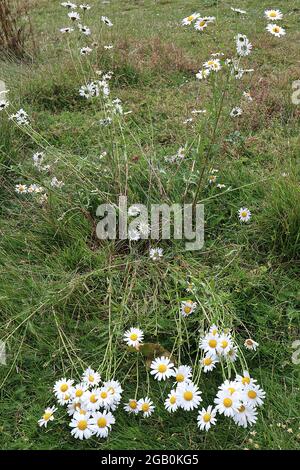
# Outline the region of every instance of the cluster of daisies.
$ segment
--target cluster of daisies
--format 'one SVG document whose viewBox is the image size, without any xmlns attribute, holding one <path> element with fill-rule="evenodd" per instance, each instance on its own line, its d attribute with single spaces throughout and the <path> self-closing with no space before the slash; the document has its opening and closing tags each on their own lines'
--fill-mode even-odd
<svg viewBox="0 0 300 470">
<path fill-rule="evenodd" d="M 269 9 L 271 10 L 266 10 L 264 13 L 265 18 L 272 21 L 272 22 L 267 25 L 266 29 L 273 35 L 277 37 L 280 37 L 285 35 L 286 33 L 284 28 L 280 26 L 275 23 L 273 23 L 274 21 L 278 21 L 283 19 L 283 15 L 281 11 L 277 9 Z"/>
<path fill-rule="evenodd" d="M 245 427 L 253 425 L 257 419 L 257 408 L 262 406 L 265 397 L 265 393 L 257 383 L 255 379 L 251 378 L 248 371 L 243 371 L 242 375 L 237 374 L 235 380 L 226 380 L 220 385 L 213 404 L 201 409 L 198 414 L 198 425 L 200 429 L 208 431 L 212 425 L 216 424 L 218 414 L 231 418 L 239 426 Z M 173 382 L 173 386 L 164 402 L 165 409 L 171 413 L 181 409 L 185 411 L 191 411 L 199 408 L 202 401 L 202 393 L 197 384 L 193 380 L 193 372 L 191 367 L 187 365 L 181 365 L 176 367 L 169 357 L 163 356 L 153 360 L 150 366 L 150 373 L 159 383 L 170 378 Z M 232 337 L 229 332 L 221 331 L 216 325 L 212 325 L 208 332 L 201 338 L 199 346 L 204 353 L 201 363 L 204 372 L 212 371 L 216 364 L 224 358 L 233 362 L 237 359 L 237 348 Z M 145 335 L 140 328 L 131 328 L 124 333 L 124 340 L 127 345 L 138 350 L 141 346 Z M 125 407 L 126 411 L 137 414 L 140 410 L 139 401 L 133 399 Z M 146 397 L 149 408 L 144 416 L 148 418 L 155 408 L 150 398 Z M 247 349 L 256 349 L 257 343 L 248 338 L 247 343 Z M 189 305 L 187 309 L 193 309 L 193 305 Z"/>
<path fill-rule="evenodd" d="M 57 402 L 61 406 L 66 407 L 67 413 L 70 418 L 69 425 L 71 429 L 71 435 L 80 440 L 89 438 L 92 436 L 103 438 L 107 437 L 110 430 L 115 421 L 112 411 L 116 410 L 120 403 L 123 389 L 117 380 L 102 381 L 99 373 L 88 367 L 84 372 L 79 383 L 74 383 L 74 380 L 63 378 L 56 382 L 53 389 Z M 54 414 L 58 409 L 54 406 L 45 409 L 43 415 L 38 422 L 39 426 L 46 428 L 49 422 L 54 420 Z"/>
<path fill-rule="evenodd" d="M 187 17 L 182 20 L 181 24 L 184 26 L 188 26 L 193 24 L 195 29 L 198 31 L 203 31 L 207 28 L 209 24 L 213 23 L 215 21 L 215 17 L 209 16 L 203 16 L 202 17 L 200 13 L 193 13 Z"/>
</svg>

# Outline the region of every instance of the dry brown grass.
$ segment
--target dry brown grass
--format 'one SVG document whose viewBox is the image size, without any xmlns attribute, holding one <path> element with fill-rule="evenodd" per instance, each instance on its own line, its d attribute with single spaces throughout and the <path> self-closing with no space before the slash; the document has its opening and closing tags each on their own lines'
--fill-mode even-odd
<svg viewBox="0 0 300 470">
<path fill-rule="evenodd" d="M 118 49 L 121 53 L 121 60 L 125 61 L 131 65 L 139 71 L 147 69 L 167 72 L 170 71 L 177 71 L 189 73 L 194 73 L 197 68 L 197 62 L 186 55 L 186 51 L 177 46 L 173 43 L 167 43 L 162 41 L 158 36 L 149 40 L 140 41 L 127 39 L 119 42 Z"/>
<path fill-rule="evenodd" d="M 34 50 L 35 46 L 32 27 L 29 14 L 29 9 L 31 5 L 31 2 L 18 0 L 13 1 L 9 0 L 0 0 L 0 51 L 6 55 L 13 56 L 20 58 L 28 54 L 26 47 L 27 41 L 30 37 Z"/>
</svg>

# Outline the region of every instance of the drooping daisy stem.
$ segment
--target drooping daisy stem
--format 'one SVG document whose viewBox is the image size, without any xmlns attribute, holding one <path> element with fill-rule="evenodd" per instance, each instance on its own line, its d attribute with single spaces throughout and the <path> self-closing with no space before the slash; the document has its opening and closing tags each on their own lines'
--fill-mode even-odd
<svg viewBox="0 0 300 470">
<path fill-rule="evenodd" d="M 219 108 L 217 112 L 211 138 L 209 147 L 206 153 L 201 172 L 198 180 L 195 194 L 192 205 L 194 213 L 197 202 L 198 197 L 201 189 L 203 177 L 206 169 L 207 164 L 211 156 L 212 151 L 215 143 L 217 131 L 220 120 L 226 94 L 230 77 L 230 71 L 228 71 L 225 85 L 221 96 Z M 215 95 L 215 88 L 214 93 Z"/>
</svg>

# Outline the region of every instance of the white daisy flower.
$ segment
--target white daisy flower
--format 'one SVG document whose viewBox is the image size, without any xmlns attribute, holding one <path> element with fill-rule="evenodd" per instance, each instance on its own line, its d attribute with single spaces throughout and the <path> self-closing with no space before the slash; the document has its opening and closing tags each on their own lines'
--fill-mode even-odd
<svg viewBox="0 0 300 470">
<path fill-rule="evenodd" d="M 74 29 L 70 27 L 63 27 L 65 28 L 61 28 L 60 31 L 62 34 L 66 34 L 70 33 L 74 31 Z"/>
<path fill-rule="evenodd" d="M 39 167 L 43 161 L 44 157 L 44 152 L 36 152 L 33 156 L 33 158 L 32 156 L 34 166 Z"/>
<path fill-rule="evenodd" d="M 94 424 L 92 420 L 89 416 L 90 415 L 83 415 L 79 413 L 75 413 L 69 425 L 71 428 L 72 426 L 71 434 L 75 437 L 73 438 L 79 439 L 81 440 L 90 438 L 94 433 L 94 430 L 92 426 Z"/>
<path fill-rule="evenodd" d="M 257 419 L 257 412 L 255 408 L 242 404 L 240 404 L 237 410 L 232 417 L 234 421 L 237 425 L 242 427 L 247 428 L 248 425 L 252 425 L 256 423 Z"/>
<path fill-rule="evenodd" d="M 161 248 L 150 248 L 149 252 L 149 256 L 153 261 L 157 261 L 159 258 L 163 257 L 163 249 Z"/>
<path fill-rule="evenodd" d="M 180 310 L 183 317 L 187 317 L 191 315 L 195 311 L 197 307 L 197 303 L 192 301 L 193 300 L 185 300 L 187 301 L 182 301 L 181 304 Z"/>
<path fill-rule="evenodd" d="M 237 45 L 237 54 L 240 56 L 244 57 L 249 55 L 252 51 L 252 47 L 253 47 L 251 43 L 248 40 L 243 43 L 240 43 L 240 41 Z"/>
<path fill-rule="evenodd" d="M 206 62 L 202 65 L 208 70 L 218 72 L 222 68 L 221 66 L 220 59 L 211 58 Z"/>
<path fill-rule="evenodd" d="M 29 184 L 28 191 L 26 192 L 31 193 L 41 193 L 45 190 L 44 189 L 42 186 L 35 184 L 31 184 L 30 186 Z"/>
<path fill-rule="evenodd" d="M 82 381 L 88 385 L 93 387 L 98 385 L 101 379 L 100 374 L 89 367 L 83 373 L 82 377 Z"/>
<path fill-rule="evenodd" d="M 128 237 L 130 241 L 136 241 L 140 240 L 141 236 L 138 230 L 133 229 L 129 229 L 128 232 Z"/>
<path fill-rule="evenodd" d="M 232 339 L 230 336 L 231 335 L 221 334 L 219 337 L 218 345 L 217 348 L 217 352 L 222 355 L 225 356 L 233 346 Z"/>
<path fill-rule="evenodd" d="M 26 111 L 25 112 L 22 108 L 19 110 L 14 114 L 10 116 L 9 117 L 10 120 L 16 120 L 19 125 L 27 125 L 30 123 L 29 118 L 29 117 Z"/>
<path fill-rule="evenodd" d="M 198 13 L 194 13 L 190 15 L 182 20 L 182 25 L 189 25 L 198 18 L 200 17 L 200 14 Z"/>
<path fill-rule="evenodd" d="M 153 360 L 150 366 L 151 369 L 150 374 L 155 376 L 153 377 L 159 381 L 164 380 L 173 376 L 174 376 L 174 365 L 170 360 L 168 357 L 163 356 L 154 360 Z"/>
<path fill-rule="evenodd" d="M 201 360 L 201 364 L 205 373 L 212 371 L 216 366 L 216 365 L 218 362 L 218 360 L 216 356 L 213 356 L 213 357 L 208 354 Z"/>
<path fill-rule="evenodd" d="M 285 29 L 275 24 L 268 24 L 266 28 L 271 34 L 277 37 L 280 37 L 285 35 L 286 34 Z"/>
<path fill-rule="evenodd" d="M 206 69 L 202 70 L 198 70 L 200 71 L 196 74 L 196 78 L 199 80 L 202 80 L 207 78 L 210 74 L 210 69 Z"/>
<path fill-rule="evenodd" d="M 149 417 L 154 411 L 155 407 L 149 397 L 145 397 L 143 400 L 143 398 L 138 401 L 138 411 L 143 413 L 143 417 Z"/>
<path fill-rule="evenodd" d="M 251 213 L 249 209 L 247 208 L 240 208 L 238 212 L 238 215 L 241 222 L 248 222 L 251 218 Z"/>
<path fill-rule="evenodd" d="M 103 383 L 103 386 L 107 388 L 107 391 L 111 394 L 113 402 L 112 404 L 115 405 L 120 403 L 118 402 L 120 402 L 123 390 L 119 381 L 115 380 L 110 380 Z"/>
<path fill-rule="evenodd" d="M 280 10 L 276 9 L 277 10 L 272 9 L 270 10 L 265 10 L 264 14 L 266 18 L 272 20 L 272 21 L 281 20 L 283 17 L 283 15 Z"/>
<path fill-rule="evenodd" d="M 84 408 L 91 412 L 97 411 L 102 406 L 102 402 L 100 399 L 100 388 L 96 388 L 91 390 L 87 390 L 84 394 L 82 399 L 83 405 Z"/>
<path fill-rule="evenodd" d="M 88 4 L 80 4 L 79 7 L 81 9 L 84 11 L 87 11 L 91 9 L 91 6 Z"/>
<path fill-rule="evenodd" d="M 224 390 L 220 390 L 217 395 L 217 396 L 214 401 L 216 405 L 216 410 L 221 414 L 223 414 L 228 417 L 233 417 L 239 406 L 240 406 L 239 393 L 235 392 L 234 393 L 230 393 L 229 391 Z"/>
<path fill-rule="evenodd" d="M 75 401 L 76 402 L 80 401 L 83 397 L 85 393 L 88 389 L 88 386 L 86 382 L 81 382 L 83 383 L 76 384 L 73 388 L 73 398 Z"/>
<path fill-rule="evenodd" d="M 114 424 L 115 423 L 115 419 L 113 415 L 109 412 L 106 410 L 102 411 L 104 412 L 97 412 L 93 414 L 91 420 L 90 419 L 92 429 L 94 433 L 97 437 L 105 438 L 107 437 L 113 423 Z"/>
<path fill-rule="evenodd" d="M 68 17 L 73 21 L 77 21 L 80 20 L 80 16 L 78 12 L 72 11 L 68 13 Z"/>
<path fill-rule="evenodd" d="M 168 395 L 168 397 L 165 401 L 165 406 L 166 410 L 170 413 L 175 412 L 178 408 L 177 397 L 176 390 L 172 390 Z"/>
<path fill-rule="evenodd" d="M 124 405 L 124 409 L 127 413 L 132 414 L 137 414 L 139 411 L 138 407 L 138 403 L 136 399 L 131 399 Z"/>
<path fill-rule="evenodd" d="M 28 188 L 27 185 L 21 184 L 17 184 L 15 187 L 15 191 L 19 194 L 26 194 L 28 192 Z"/>
<path fill-rule="evenodd" d="M 80 24 L 78 24 L 78 28 L 83 34 L 87 36 L 91 35 L 91 29 L 88 27 L 84 25 Z"/>
<path fill-rule="evenodd" d="M 124 333 L 124 340 L 128 346 L 132 346 L 132 347 L 136 348 L 142 343 L 144 338 L 144 334 L 143 331 L 138 328 L 136 328 L 132 327 Z"/>
<path fill-rule="evenodd" d="M 82 47 L 80 50 L 80 54 L 83 55 L 90 55 L 92 51 L 92 49 L 90 47 L 86 46 L 87 47 Z"/>
<path fill-rule="evenodd" d="M 213 357 L 217 357 L 217 350 L 219 338 L 219 336 L 216 332 L 216 334 L 209 333 L 203 337 L 200 341 L 200 348 Z"/>
<path fill-rule="evenodd" d="M 238 358 L 238 347 L 236 346 L 232 346 L 234 347 L 230 348 L 226 355 L 226 358 L 231 362 L 235 362 Z"/>
<path fill-rule="evenodd" d="M 99 120 L 99 124 L 105 127 L 109 126 L 112 123 L 112 119 L 109 117 L 102 119 Z"/>
<path fill-rule="evenodd" d="M 249 338 L 245 340 L 244 344 L 245 348 L 249 350 L 253 350 L 256 351 L 256 350 L 259 345 L 260 344 L 256 342 L 250 338 Z"/>
<path fill-rule="evenodd" d="M 219 189 L 223 189 L 227 186 L 225 184 L 219 183 L 215 186 Z"/>
<path fill-rule="evenodd" d="M 0 111 L 4 110 L 5 109 L 9 106 L 9 102 L 6 100 L 0 100 Z"/>
<path fill-rule="evenodd" d="M 198 427 L 202 430 L 208 431 L 209 430 L 211 426 L 216 424 L 216 416 L 217 412 L 211 405 L 206 409 L 204 408 L 199 412 L 197 420 L 198 424 Z"/>
<path fill-rule="evenodd" d="M 258 385 L 253 383 L 252 384 L 246 385 L 242 393 L 241 397 L 244 404 L 249 406 L 252 407 L 258 407 L 262 406 L 266 395 L 262 388 Z"/>
<path fill-rule="evenodd" d="M 74 380 L 63 378 L 55 382 L 53 389 L 55 396 L 59 399 L 63 398 L 67 395 L 71 395 L 73 392 L 73 386 Z"/>
<path fill-rule="evenodd" d="M 218 335 L 219 333 L 219 328 L 214 324 L 212 325 L 211 326 L 209 330 L 209 333 L 213 335 Z"/>
<path fill-rule="evenodd" d="M 77 7 L 77 5 L 73 3 L 68 1 L 69 2 L 63 2 L 62 1 L 61 6 L 66 7 L 70 9 L 76 9 Z"/>
<path fill-rule="evenodd" d="M 240 391 L 242 390 L 242 386 L 240 382 L 234 381 L 225 380 L 219 387 L 219 392 L 228 394 L 228 393 L 232 396 L 233 394 L 236 399 L 240 398 Z"/>
<path fill-rule="evenodd" d="M 250 375 L 248 371 L 244 370 L 243 373 L 243 375 L 237 375 L 235 381 L 240 383 L 243 387 L 249 385 L 255 384 L 256 380 L 250 377 Z"/>
<path fill-rule="evenodd" d="M 43 426 L 46 428 L 49 421 L 53 421 L 54 419 L 54 412 L 58 409 L 54 406 L 50 407 L 52 408 L 46 408 L 44 411 L 44 413 L 41 419 L 38 420 L 38 423 L 40 427 L 44 427 Z"/>
<path fill-rule="evenodd" d="M 112 27 L 113 25 L 113 24 L 110 19 L 106 16 L 101 16 L 101 21 L 109 27 Z"/>
<path fill-rule="evenodd" d="M 83 406 L 83 404 L 79 401 L 74 400 L 68 404 L 67 407 L 67 412 L 69 416 L 73 416 L 76 412 L 80 412 L 81 410 L 81 414 L 83 414 L 88 413 Z"/>
<path fill-rule="evenodd" d="M 240 116 L 243 112 L 241 108 L 237 106 L 238 107 L 235 107 L 231 110 L 230 115 L 232 117 L 236 117 Z"/>
<path fill-rule="evenodd" d="M 104 49 L 106 50 L 110 50 L 114 48 L 115 47 L 111 44 L 107 44 L 109 45 L 104 45 Z"/>
<path fill-rule="evenodd" d="M 194 28 L 199 31 L 203 31 L 208 25 L 208 21 L 206 19 L 202 18 L 198 18 L 195 23 Z"/>
<path fill-rule="evenodd" d="M 57 188 L 62 188 L 64 186 L 64 182 L 62 181 L 60 181 L 57 179 L 58 178 L 54 176 L 51 181 L 50 184 L 52 187 Z"/>
<path fill-rule="evenodd" d="M 110 407 L 114 404 L 114 396 L 111 390 L 111 387 L 104 386 L 100 388 L 99 392 L 100 406 L 103 407 L 109 408 Z"/>
<path fill-rule="evenodd" d="M 178 384 L 186 382 L 191 380 L 192 374 L 192 368 L 189 366 L 184 365 L 180 365 L 177 369 L 176 367 L 174 371 L 174 376 L 176 381 Z"/>
<path fill-rule="evenodd" d="M 191 382 L 186 382 L 179 384 L 176 390 L 176 394 L 178 402 L 178 405 L 186 411 L 189 411 L 197 408 L 202 400 L 201 396 L 200 396 L 202 392 L 199 389 L 194 383 L 190 381 Z"/>
</svg>

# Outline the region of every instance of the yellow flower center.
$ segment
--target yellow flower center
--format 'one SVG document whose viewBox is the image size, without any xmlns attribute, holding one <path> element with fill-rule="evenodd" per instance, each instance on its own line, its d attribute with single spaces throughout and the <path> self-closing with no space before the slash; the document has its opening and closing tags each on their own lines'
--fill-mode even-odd
<svg viewBox="0 0 300 470">
<path fill-rule="evenodd" d="M 87 412 L 85 411 L 87 410 L 81 409 L 79 410 L 79 414 L 84 415 L 86 415 Z"/>
<path fill-rule="evenodd" d="M 167 369 L 167 366 L 164 364 L 160 364 L 158 367 L 158 372 L 163 373 L 165 373 Z"/>
<path fill-rule="evenodd" d="M 273 31 L 277 33 L 281 32 L 280 31 L 280 28 L 278 27 L 274 27 Z"/>
<path fill-rule="evenodd" d="M 232 387 L 231 387 L 229 388 L 228 389 L 231 395 L 237 390 Z"/>
<path fill-rule="evenodd" d="M 130 339 L 133 341 L 136 341 L 138 337 L 139 336 L 135 333 L 133 333 L 130 335 Z"/>
<path fill-rule="evenodd" d="M 257 393 L 253 390 L 249 390 L 251 391 L 248 391 L 248 397 L 251 399 L 255 399 L 257 397 Z"/>
<path fill-rule="evenodd" d="M 66 401 L 68 401 L 70 399 L 70 395 L 69 394 L 65 394 L 64 399 Z"/>
<path fill-rule="evenodd" d="M 243 385 L 251 383 L 250 382 L 250 378 L 245 376 L 245 377 L 242 378 L 242 383 Z"/>
<path fill-rule="evenodd" d="M 224 406 L 227 408 L 231 407 L 233 402 L 232 401 L 230 398 L 225 398 L 223 401 Z"/>
<path fill-rule="evenodd" d="M 208 343 L 211 348 L 215 348 L 217 345 L 217 341 L 214 339 L 210 339 Z"/>
<path fill-rule="evenodd" d="M 96 403 L 98 400 L 95 394 L 91 394 L 90 398 L 90 402 L 92 403 Z"/>
<path fill-rule="evenodd" d="M 137 408 L 137 404 L 136 400 L 130 400 L 129 403 L 129 407 L 134 410 L 135 409 Z"/>
<path fill-rule="evenodd" d="M 221 346 L 224 350 L 228 345 L 228 341 L 224 340 L 221 342 Z"/>
<path fill-rule="evenodd" d="M 216 335 L 217 333 L 217 329 L 214 329 L 212 332 L 213 335 Z"/>
<path fill-rule="evenodd" d="M 247 216 L 247 212 L 246 211 L 242 211 L 241 215 L 242 217 L 246 217 Z"/>
<path fill-rule="evenodd" d="M 203 360 L 204 365 L 207 366 L 211 365 L 212 363 L 212 359 L 209 357 L 205 358 Z"/>
<path fill-rule="evenodd" d="M 192 309 L 190 306 L 186 306 L 184 307 L 184 311 L 186 314 L 190 314 Z"/>
<path fill-rule="evenodd" d="M 184 380 L 184 375 L 180 373 L 179 372 L 176 376 L 176 381 L 179 382 L 183 382 Z"/>
<path fill-rule="evenodd" d="M 176 403 L 176 396 L 171 396 L 170 398 L 170 402 L 172 405 Z"/>
<path fill-rule="evenodd" d="M 188 17 L 187 20 L 189 21 L 193 21 L 194 17 L 194 15 L 192 15 Z"/>
<path fill-rule="evenodd" d="M 238 411 L 242 413 L 243 412 L 245 411 L 245 407 L 246 406 L 242 405 L 238 408 Z"/>
<path fill-rule="evenodd" d="M 51 418 L 52 414 L 51 412 L 48 412 L 44 414 L 43 417 L 44 420 L 47 421 Z"/>
<path fill-rule="evenodd" d="M 270 17 L 276 17 L 277 15 L 275 11 L 271 11 L 269 14 Z"/>
<path fill-rule="evenodd" d="M 75 396 L 77 397 L 81 397 L 83 394 L 83 390 L 82 389 L 78 389 L 77 391 L 76 389 Z"/>
<path fill-rule="evenodd" d="M 203 416 L 203 419 L 205 423 L 206 423 L 210 422 L 211 416 L 209 413 L 205 413 Z"/>
<path fill-rule="evenodd" d="M 86 430 L 87 426 L 87 421 L 85 420 L 80 420 L 77 425 L 78 429 L 82 431 Z"/>
<path fill-rule="evenodd" d="M 149 411 L 150 405 L 147 403 L 143 403 L 141 408 L 143 412 L 145 412 Z"/>
<path fill-rule="evenodd" d="M 63 392 L 63 393 L 67 391 L 68 389 L 68 385 L 66 384 L 62 384 L 60 388 L 61 392 Z"/>
<path fill-rule="evenodd" d="M 88 379 L 90 383 L 91 382 L 94 382 L 94 376 L 93 375 L 89 375 Z"/>
<path fill-rule="evenodd" d="M 193 398 L 193 393 L 191 391 L 187 391 L 183 393 L 185 394 L 183 395 L 185 400 L 187 401 L 191 401 Z"/>
<path fill-rule="evenodd" d="M 200 23 L 199 21 L 199 26 L 201 26 L 201 27 L 205 25 L 206 25 L 206 21 L 201 21 Z"/>
<path fill-rule="evenodd" d="M 107 392 L 103 391 L 102 391 L 100 395 L 102 399 L 106 399 L 108 395 Z"/>
<path fill-rule="evenodd" d="M 97 420 L 97 424 L 99 428 L 105 428 L 107 424 L 107 421 L 105 417 L 102 417 Z"/>
</svg>

